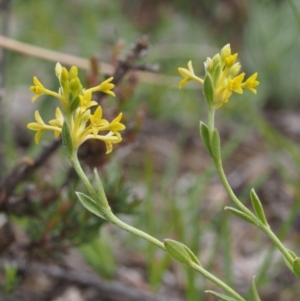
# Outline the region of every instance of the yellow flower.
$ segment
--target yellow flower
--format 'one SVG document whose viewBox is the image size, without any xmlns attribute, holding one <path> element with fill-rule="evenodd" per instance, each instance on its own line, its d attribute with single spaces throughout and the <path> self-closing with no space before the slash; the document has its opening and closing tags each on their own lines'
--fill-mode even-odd
<svg viewBox="0 0 300 301">
<path fill-rule="evenodd" d="M 108 130 L 108 127 L 109 123 L 107 120 L 103 119 L 102 118 L 102 109 L 99 105 L 98 107 L 93 115 L 90 116 L 90 119 L 92 130 L 94 137 L 96 137 L 99 131 L 102 130 Z"/>
<path fill-rule="evenodd" d="M 113 80 L 113 77 L 110 77 L 99 85 L 95 87 L 87 89 L 86 91 L 88 91 L 92 93 L 98 91 L 103 92 L 114 97 L 115 95 L 116 94 L 112 91 L 110 91 L 114 88 L 114 84 L 110 82 Z"/>
<path fill-rule="evenodd" d="M 240 75 L 235 77 L 235 78 L 231 80 L 231 79 L 228 80 L 228 84 L 227 89 L 231 91 L 236 93 L 241 94 L 243 93 L 242 84 L 243 80 L 245 76 L 245 73 L 241 73 Z"/>
<path fill-rule="evenodd" d="M 190 62 L 189 60 L 188 65 L 188 69 L 184 68 L 178 68 L 179 73 L 184 77 L 179 84 L 179 88 L 182 88 L 187 82 L 191 80 L 195 80 L 201 83 L 202 85 L 203 81 L 203 80 L 196 76 L 193 69 L 191 60 Z"/>
<path fill-rule="evenodd" d="M 37 132 L 35 136 L 35 141 L 38 145 L 41 136 L 44 131 L 46 130 L 50 130 L 55 132 L 58 131 L 62 131 L 60 130 L 62 129 L 55 125 L 53 126 L 46 125 L 42 119 L 38 111 L 35 111 L 35 118 L 36 122 L 30 123 L 26 127 Z"/>
<path fill-rule="evenodd" d="M 65 100 L 63 96 L 53 91 L 46 89 L 40 82 L 37 78 L 38 77 L 33 77 L 33 83 L 36 85 L 31 86 L 30 89 L 32 92 L 36 94 L 32 99 L 32 102 L 35 102 L 37 98 L 44 94 L 50 95 L 55 97 L 59 99 L 64 106 L 65 104 Z"/>
<path fill-rule="evenodd" d="M 243 83 L 243 87 L 248 89 L 249 90 L 253 93 L 256 94 L 257 92 L 256 88 L 255 90 L 254 88 L 259 85 L 259 83 L 256 79 L 258 75 L 258 73 L 254 73 L 252 76 L 247 79 L 245 83 Z"/>
<path fill-rule="evenodd" d="M 54 131 L 55 135 L 55 137 L 58 137 L 61 132 L 62 127 L 64 122 L 64 118 L 62 113 L 60 109 L 58 108 L 56 108 L 56 112 L 55 113 L 56 119 L 50 120 L 49 123 L 51 125 L 61 130 L 56 130 Z"/>
<path fill-rule="evenodd" d="M 39 81 L 35 76 L 33 79 L 33 81 L 35 85 L 30 87 L 30 90 L 37 95 L 33 96 L 32 101 L 33 102 L 40 96 L 44 94 L 45 94 L 45 89 L 44 87 Z"/>
<path fill-rule="evenodd" d="M 236 61 L 238 54 L 239 53 L 234 53 L 236 54 L 225 57 L 225 65 L 229 68 L 233 66 Z"/>
<path fill-rule="evenodd" d="M 98 103 L 90 98 L 92 98 L 92 92 L 90 90 L 86 90 L 83 94 L 83 95 L 78 96 L 80 97 L 80 112 L 82 113 L 86 111 L 88 109 L 93 106 L 98 105 Z"/>
<path fill-rule="evenodd" d="M 38 143 L 42 134 L 46 130 L 54 131 L 56 137 L 61 134 L 64 123 L 68 124 L 66 129 L 70 132 L 71 138 L 67 143 L 72 143 L 71 150 L 76 151 L 82 143 L 90 139 L 102 140 L 106 145 L 107 149 L 107 153 L 111 152 L 113 144 L 120 142 L 122 140 L 120 132 L 126 128 L 120 121 L 122 117 L 121 112 L 111 123 L 102 118 L 102 109 L 99 105 L 94 114 L 91 114 L 91 107 L 98 105 L 96 101 L 92 100 L 92 93 L 100 91 L 112 96 L 116 96 L 112 90 L 115 86 L 112 82 L 113 78 L 109 78 L 97 86 L 84 90 L 78 77 L 78 71 L 77 67 L 73 66 L 68 70 L 57 63 L 55 67 L 55 73 L 59 80 L 60 86 L 59 93 L 46 89 L 35 76 L 33 79 L 34 85 L 29 89 L 36 94 L 33 98 L 33 102 L 41 95 L 46 94 L 51 95 L 59 99 L 61 102 L 63 110 L 56 108 L 55 119 L 49 121 L 48 125 L 44 123 L 38 111 L 35 112 L 35 116 L 36 122 L 29 123 L 27 127 L 32 130 L 37 131 L 35 138 L 36 143 Z"/>
<path fill-rule="evenodd" d="M 117 134 L 119 132 L 117 131 L 124 130 L 125 128 L 125 127 L 122 123 L 118 122 L 122 119 L 123 114 L 121 112 L 110 124 L 110 129 L 113 133 Z"/>
</svg>

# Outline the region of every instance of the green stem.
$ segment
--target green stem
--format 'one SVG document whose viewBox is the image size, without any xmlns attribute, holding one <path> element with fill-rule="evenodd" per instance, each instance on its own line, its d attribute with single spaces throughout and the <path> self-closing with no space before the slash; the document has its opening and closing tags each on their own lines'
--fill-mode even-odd
<svg viewBox="0 0 300 301">
<path fill-rule="evenodd" d="M 253 220 L 258 222 L 257 223 L 258 227 L 262 229 L 264 231 L 277 247 L 288 261 L 292 264 L 293 263 L 293 259 L 292 257 L 284 246 L 278 238 L 272 231 L 270 228 L 262 224 L 258 219 L 248 208 L 244 206 L 241 202 L 236 196 L 230 186 L 228 182 L 222 166 L 221 162 L 215 162 L 215 164 L 221 180 L 225 189 L 232 200 L 239 209 L 250 216 Z"/>
<path fill-rule="evenodd" d="M 99 199 L 99 198 L 96 193 L 95 190 L 91 184 L 89 180 L 85 174 L 82 168 L 78 159 L 77 154 L 75 151 L 69 158 L 71 162 L 71 163 L 84 185 L 87 189 L 92 198 Z"/>
<path fill-rule="evenodd" d="M 152 243 L 161 249 L 165 251 L 166 251 L 166 249 L 163 243 L 157 239 L 146 233 L 129 225 L 125 223 L 119 219 L 112 213 L 110 214 L 112 215 L 106 216 L 108 220 L 108 221 L 124 230 L 142 238 Z"/>
<path fill-rule="evenodd" d="M 224 187 L 231 199 L 234 203 L 241 211 L 245 213 L 255 221 L 259 228 L 261 228 L 268 236 L 281 252 L 288 261 L 293 265 L 293 258 L 278 238 L 272 231 L 268 226 L 263 225 L 257 217 L 237 198 L 235 194 L 231 188 L 229 183 L 224 172 L 221 159 L 213 158 L 215 165 L 222 183 Z M 209 106 L 208 125 L 209 132 L 210 136 L 210 142 L 212 138 L 212 133 L 214 129 L 214 116 L 215 106 Z"/>
<path fill-rule="evenodd" d="M 215 165 L 222 183 L 226 191 L 232 200 L 238 208 L 242 211 L 247 214 L 255 220 L 257 219 L 255 215 L 245 206 L 242 203 L 236 196 L 232 189 L 231 190 L 230 184 L 229 184 L 223 169 L 222 163 L 219 161 L 218 163 L 215 159 Z"/>
<path fill-rule="evenodd" d="M 261 228 L 268 236 L 273 242 L 281 252 L 284 256 L 289 262 L 292 266 L 294 260 L 290 253 L 288 251 L 279 239 L 274 233 L 271 229 L 265 226 L 261 227 Z"/>
<path fill-rule="evenodd" d="M 108 221 L 127 231 L 144 239 L 152 243 L 160 248 L 164 250 L 166 250 L 164 244 L 155 238 L 142 231 L 135 228 L 123 222 L 114 215 L 110 209 L 106 199 L 101 198 L 101 204 L 106 210 L 102 211 Z M 93 199 L 99 200 L 99 195 L 98 197 L 97 193 L 86 176 L 81 166 L 77 156 L 75 152 L 70 156 L 70 160 L 75 170 L 90 194 Z"/>
<path fill-rule="evenodd" d="M 108 206 L 108 210 L 103 211 L 107 220 L 113 224 L 124 230 L 142 238 L 152 243 L 161 249 L 166 251 L 164 244 L 160 241 L 148 234 L 125 223 L 116 217 L 112 212 Z M 223 282 L 211 274 L 202 267 L 192 263 L 190 268 L 192 268 L 200 273 L 205 277 L 213 282 L 233 296 L 239 301 L 246 301 L 243 298 L 227 285 Z M 79 160 L 75 151 L 70 157 L 71 162 L 81 180 L 86 187 L 93 198 L 99 199 L 96 192 L 89 181 L 81 167 Z"/>
<path fill-rule="evenodd" d="M 210 273 L 201 266 L 200 266 L 195 263 L 190 263 L 190 265 L 189 266 L 201 274 L 206 278 L 210 280 L 210 281 L 214 283 L 225 291 L 237 300 L 240 301 L 247 301 L 236 292 L 226 284 L 216 277 Z"/>
</svg>

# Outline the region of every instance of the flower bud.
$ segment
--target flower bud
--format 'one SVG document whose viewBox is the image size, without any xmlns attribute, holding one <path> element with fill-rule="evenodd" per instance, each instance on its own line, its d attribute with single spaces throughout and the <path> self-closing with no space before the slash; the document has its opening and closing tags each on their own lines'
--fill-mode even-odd
<svg viewBox="0 0 300 301">
<path fill-rule="evenodd" d="M 207 58 L 205 62 L 204 61 L 204 66 L 207 72 L 212 73 L 214 68 L 214 63 L 212 59 L 208 57 Z"/>
<path fill-rule="evenodd" d="M 221 57 L 222 61 L 224 61 L 226 57 L 230 56 L 231 55 L 231 51 L 230 44 L 228 44 L 224 46 L 221 51 Z"/>
<path fill-rule="evenodd" d="M 214 68 L 218 63 L 222 62 L 221 61 L 221 58 L 219 53 L 217 54 L 213 57 Z"/>
<path fill-rule="evenodd" d="M 70 69 L 69 75 L 70 79 L 70 80 L 74 79 L 78 77 L 78 70 L 76 66 L 72 66 Z"/>
<path fill-rule="evenodd" d="M 80 94 L 82 90 L 82 86 L 80 81 L 78 77 L 74 78 L 70 81 L 69 89 L 70 87 L 70 91 L 74 97 L 75 96 L 76 96 Z M 71 76 L 71 71 L 70 74 Z"/>
<path fill-rule="evenodd" d="M 60 79 L 62 71 L 62 67 L 60 63 L 58 62 L 55 67 L 55 70 L 56 76 Z"/>
<path fill-rule="evenodd" d="M 241 66 L 240 63 L 235 63 L 231 68 L 229 73 L 230 77 L 234 78 L 240 71 L 241 70 Z"/>
</svg>

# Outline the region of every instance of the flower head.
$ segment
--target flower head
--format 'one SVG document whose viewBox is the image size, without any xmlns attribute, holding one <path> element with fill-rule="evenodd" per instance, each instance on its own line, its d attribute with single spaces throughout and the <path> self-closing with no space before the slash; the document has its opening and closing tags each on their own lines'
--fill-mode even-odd
<svg viewBox="0 0 300 301">
<path fill-rule="evenodd" d="M 207 92 L 204 86 L 204 93 L 207 99 L 213 99 L 212 103 L 218 108 L 228 101 L 233 93 L 242 94 L 244 87 L 256 95 L 257 90 L 254 88 L 260 84 L 257 80 L 257 73 L 255 73 L 244 82 L 245 73 L 240 73 L 241 66 L 239 62 L 237 62 L 238 53 L 232 54 L 230 44 L 226 44 L 221 50 L 220 54 L 216 54 L 213 58 L 207 58 L 204 64 L 205 70 L 205 78 L 208 78 L 207 82 L 211 83 L 207 87 Z M 190 61 L 188 64 L 189 69 L 179 68 L 178 71 L 184 78 L 179 85 L 180 88 L 190 80 L 195 80 L 203 85 L 205 81 L 195 75 Z M 210 97 L 208 97 L 208 92 Z"/>
<path fill-rule="evenodd" d="M 69 71 L 58 63 L 55 65 L 55 73 L 60 83 L 60 88 L 58 93 L 45 88 L 35 76 L 33 79 L 34 85 L 29 89 L 36 95 L 32 98 L 34 102 L 40 95 L 47 94 L 55 97 L 60 100 L 63 111 L 57 108 L 55 114 L 55 119 L 49 121 L 47 125 L 42 119 L 38 111 L 35 112 L 35 116 L 36 122 L 29 123 L 27 127 L 32 130 L 37 131 L 34 142 L 38 143 L 43 132 L 47 130 L 53 131 L 56 137 L 60 135 L 62 131 L 64 123 L 67 123 L 71 137 L 72 149 L 76 151 L 83 142 L 90 139 L 102 140 L 105 144 L 107 149 L 107 153 L 111 152 L 112 148 L 112 144 L 118 143 L 122 140 L 120 132 L 126 128 L 120 121 L 122 117 L 121 113 L 111 122 L 102 118 L 102 109 L 96 101 L 92 100 L 92 93 L 100 91 L 112 96 L 116 96 L 112 90 L 114 86 L 112 77 L 106 80 L 99 85 L 86 90 L 84 90 L 78 77 L 78 72 L 77 67 L 73 66 Z M 98 106 L 93 115 L 91 112 L 91 107 Z"/>
</svg>

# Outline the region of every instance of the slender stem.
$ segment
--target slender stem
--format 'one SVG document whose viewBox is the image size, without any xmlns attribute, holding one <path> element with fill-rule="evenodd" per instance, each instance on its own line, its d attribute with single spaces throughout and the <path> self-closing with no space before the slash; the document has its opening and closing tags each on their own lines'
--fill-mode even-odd
<svg viewBox="0 0 300 301">
<path fill-rule="evenodd" d="M 96 199 L 99 199 L 99 197 L 97 197 L 97 195 L 94 189 L 89 180 L 85 174 L 82 168 L 78 159 L 77 154 L 75 151 L 69 158 L 72 164 L 72 165 L 80 178 L 84 185 L 87 189 L 91 196 Z"/>
<path fill-rule="evenodd" d="M 221 163 L 219 162 L 215 162 L 216 166 L 218 172 L 224 187 L 228 194 L 232 200 L 240 210 L 252 217 L 255 221 L 257 218 L 248 208 L 244 206 L 241 202 L 236 196 L 230 186 L 228 182 Z M 292 257 L 284 246 L 278 238 L 272 231 L 270 228 L 262 224 L 258 221 L 259 225 L 258 226 L 264 231 L 277 247 L 288 261 L 292 264 L 293 263 L 293 259 Z"/>
<path fill-rule="evenodd" d="M 110 222 L 126 231 L 138 236 L 152 243 L 161 249 L 165 251 L 166 251 L 166 249 L 163 243 L 157 239 L 146 233 L 129 225 L 125 223 L 119 219 L 112 213 L 108 216 L 106 216 L 109 222 Z"/>
<path fill-rule="evenodd" d="M 215 160 L 215 165 L 222 183 L 225 189 L 232 200 L 239 209 L 253 218 L 256 219 L 256 217 L 247 207 L 243 205 L 239 199 L 238 199 L 233 191 L 230 186 L 230 184 L 229 184 L 223 169 L 222 164 L 221 162 L 216 162 Z"/>
<path fill-rule="evenodd" d="M 250 216 L 253 220 L 257 222 L 258 227 L 264 231 L 277 247 L 288 261 L 293 265 L 293 258 L 278 238 L 272 231 L 270 228 L 262 224 L 258 219 L 255 214 L 254 214 L 245 206 L 243 204 L 236 196 L 229 184 L 223 169 L 222 162 L 220 159 L 213 158 L 215 165 L 222 183 L 225 189 L 232 200 L 237 207 L 243 212 Z M 208 122 L 208 126 L 210 138 L 210 142 L 211 141 L 214 128 L 214 118 L 215 106 L 209 106 Z"/>
<path fill-rule="evenodd" d="M 125 223 L 119 219 L 113 214 L 111 210 L 104 210 L 104 214 L 108 221 L 122 229 L 133 234 L 142 238 L 152 243 L 161 249 L 167 251 L 163 243 L 157 239 L 148 234 Z M 202 267 L 197 265 L 198 264 L 191 263 L 190 267 L 202 274 L 205 277 L 216 284 L 234 297 L 239 301 L 247 301 L 227 285 L 223 282 L 211 274 Z M 70 157 L 71 162 L 83 183 L 85 185 L 92 197 L 99 199 L 96 192 L 89 181 L 81 167 L 79 160 L 75 151 Z"/>
<path fill-rule="evenodd" d="M 101 205 L 106 209 L 103 213 L 109 222 L 110 222 L 121 228 L 150 242 L 162 249 L 166 251 L 164 244 L 155 238 L 146 233 L 131 226 L 125 223 L 119 219 L 114 215 L 110 209 L 109 205 L 107 203 L 106 199 L 101 198 Z M 98 195 L 88 179 L 85 174 L 81 167 L 80 163 L 75 152 L 74 152 L 70 158 L 72 164 L 78 175 L 89 192 L 92 197 L 98 200 L 99 200 L 99 195 Z"/>
<path fill-rule="evenodd" d="M 190 267 L 197 271 L 205 277 L 214 283 L 239 301 L 247 301 L 236 292 L 226 284 L 216 277 L 210 273 L 201 266 L 200 266 L 195 263 L 190 263 Z"/>
<path fill-rule="evenodd" d="M 268 236 L 273 242 L 281 252 L 284 256 L 290 263 L 292 266 L 294 260 L 292 256 L 285 247 L 279 239 L 274 233 L 271 229 L 265 226 L 260 228 L 268 235 Z"/>
</svg>

